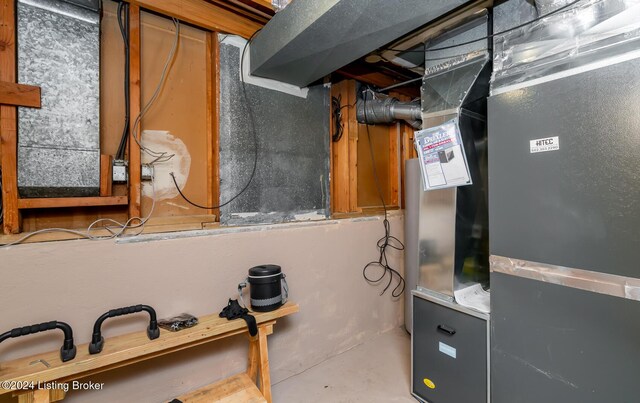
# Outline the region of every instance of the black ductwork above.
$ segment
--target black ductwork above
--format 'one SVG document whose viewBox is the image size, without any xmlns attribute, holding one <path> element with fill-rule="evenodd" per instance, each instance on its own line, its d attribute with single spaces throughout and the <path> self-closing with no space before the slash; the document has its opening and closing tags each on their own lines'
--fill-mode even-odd
<svg viewBox="0 0 640 403">
<path fill-rule="evenodd" d="M 253 75 L 274 79 L 299 86 L 305 86 L 449 12 L 466 3 L 468 0 L 404 0 L 400 2 L 384 0 L 296 0 L 275 16 L 254 39 L 250 48 L 250 68 Z"/>
</svg>

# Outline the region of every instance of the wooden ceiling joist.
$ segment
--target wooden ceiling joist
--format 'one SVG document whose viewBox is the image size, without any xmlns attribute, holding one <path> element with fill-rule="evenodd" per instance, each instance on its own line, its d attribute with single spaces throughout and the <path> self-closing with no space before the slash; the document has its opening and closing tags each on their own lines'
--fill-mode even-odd
<svg viewBox="0 0 640 403">
<path fill-rule="evenodd" d="M 249 19 L 239 14 L 217 5 L 201 0 L 128 0 L 130 4 L 135 4 L 142 8 L 172 17 L 176 18 L 204 29 L 219 32 L 238 35 L 248 39 L 256 31 L 261 28 L 263 24 Z"/>
</svg>

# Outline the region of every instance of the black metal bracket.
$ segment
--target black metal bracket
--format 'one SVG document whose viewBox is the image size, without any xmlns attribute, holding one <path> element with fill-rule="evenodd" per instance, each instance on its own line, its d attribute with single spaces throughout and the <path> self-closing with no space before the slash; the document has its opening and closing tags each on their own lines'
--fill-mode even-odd
<svg viewBox="0 0 640 403">
<path fill-rule="evenodd" d="M 149 313 L 150 317 L 150 323 L 147 329 L 147 335 L 150 340 L 158 338 L 160 334 L 160 331 L 157 322 L 156 313 L 154 309 L 147 305 L 137 305 L 133 306 L 115 309 L 111 310 L 100 316 L 94 324 L 92 340 L 89 346 L 89 354 L 97 354 L 102 351 L 104 344 L 104 339 L 101 334 L 101 328 L 102 324 L 106 319 L 129 314 L 145 311 Z"/>
<path fill-rule="evenodd" d="M 29 326 L 15 328 L 10 331 L 0 334 L 0 342 L 10 338 L 15 338 L 54 329 L 61 329 L 64 334 L 64 340 L 63 345 L 60 350 L 61 356 L 61 360 L 64 362 L 74 359 L 76 355 L 76 348 L 74 344 L 72 328 L 67 323 L 56 321 L 51 321 Z"/>
</svg>

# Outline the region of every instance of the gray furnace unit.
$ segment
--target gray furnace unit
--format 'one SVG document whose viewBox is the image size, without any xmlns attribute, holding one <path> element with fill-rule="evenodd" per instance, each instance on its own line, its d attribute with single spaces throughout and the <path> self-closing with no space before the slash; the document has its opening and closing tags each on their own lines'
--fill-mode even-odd
<svg viewBox="0 0 640 403">
<path fill-rule="evenodd" d="M 17 0 L 17 46 L 18 82 L 41 87 L 41 109 L 18 107 L 18 189 L 21 197 L 52 197 L 97 196 L 99 192 L 100 160 L 99 72 L 100 64 L 100 0 Z"/>
<path fill-rule="evenodd" d="M 636 403 L 640 394 L 640 322 L 640 97 L 640 10 L 637 2 L 602 0 L 580 3 L 563 12 L 496 39 L 495 72 L 488 106 L 492 309 L 491 372 L 492 402 L 497 403 L 567 402 L 572 403 Z"/>
</svg>

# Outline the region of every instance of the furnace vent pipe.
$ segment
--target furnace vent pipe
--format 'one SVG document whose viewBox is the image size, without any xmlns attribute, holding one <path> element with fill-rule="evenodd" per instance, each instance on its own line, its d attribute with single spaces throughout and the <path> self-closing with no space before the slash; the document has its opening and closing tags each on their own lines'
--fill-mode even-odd
<svg viewBox="0 0 640 403">
<path fill-rule="evenodd" d="M 400 102 L 397 98 L 390 97 L 383 99 L 375 99 L 363 101 L 358 99 L 356 107 L 356 116 L 359 123 L 369 124 L 386 123 L 390 123 L 396 120 L 404 120 L 416 129 L 421 129 L 422 125 L 421 121 L 422 120 L 420 103 L 404 102 Z"/>
</svg>

